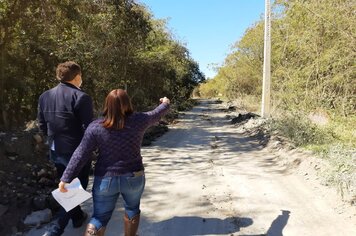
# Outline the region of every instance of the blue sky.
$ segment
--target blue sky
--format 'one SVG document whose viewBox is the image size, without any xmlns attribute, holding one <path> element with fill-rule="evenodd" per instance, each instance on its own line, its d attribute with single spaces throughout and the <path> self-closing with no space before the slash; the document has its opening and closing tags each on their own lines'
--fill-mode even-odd
<svg viewBox="0 0 356 236">
<path fill-rule="evenodd" d="M 207 77 L 213 77 L 216 73 L 208 64 L 216 64 L 220 65 L 230 51 L 231 46 L 242 37 L 246 29 L 260 19 L 264 12 L 264 0 L 137 0 L 145 4 L 151 11 L 156 19 L 168 19 L 168 27 L 177 39 L 185 44 L 189 50 L 192 58 L 199 63 L 200 69 Z"/>
</svg>

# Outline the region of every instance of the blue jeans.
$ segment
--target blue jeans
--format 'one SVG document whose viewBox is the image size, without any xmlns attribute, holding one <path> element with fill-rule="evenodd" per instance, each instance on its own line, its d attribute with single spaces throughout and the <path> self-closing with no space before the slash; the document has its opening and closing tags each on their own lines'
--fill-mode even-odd
<svg viewBox="0 0 356 236">
<path fill-rule="evenodd" d="M 119 176 L 111 177 L 99 177 L 95 176 L 94 181 L 92 195 L 93 193 L 93 204 L 94 206 L 93 215 L 90 221 L 91 224 L 95 225 L 95 226 L 98 231 L 101 227 L 105 227 L 108 223 L 110 219 L 115 208 L 116 203 L 120 194 L 121 194 L 124 201 L 125 212 L 130 219 L 139 214 L 140 212 L 140 201 L 142 194 L 144 190 L 145 182 L 145 175 L 137 176 L 132 175 L 134 174 L 127 174 Z"/>
</svg>

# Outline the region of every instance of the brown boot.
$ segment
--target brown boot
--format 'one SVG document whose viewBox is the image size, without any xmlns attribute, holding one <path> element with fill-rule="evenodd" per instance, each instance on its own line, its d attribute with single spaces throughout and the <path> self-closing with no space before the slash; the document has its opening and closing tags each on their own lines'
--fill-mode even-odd
<svg viewBox="0 0 356 236">
<path fill-rule="evenodd" d="M 126 213 L 125 212 L 124 221 L 124 235 L 127 236 L 136 236 L 137 231 L 138 229 L 140 218 L 140 214 L 139 214 L 135 216 L 130 220 Z"/>
<path fill-rule="evenodd" d="M 101 227 L 97 232 L 97 236 L 104 236 L 104 235 L 106 228 L 107 227 Z"/>
<path fill-rule="evenodd" d="M 104 235 L 106 228 L 107 227 L 101 227 L 98 231 L 96 228 L 93 224 L 88 224 L 85 231 L 84 236 L 104 236 Z"/>
</svg>

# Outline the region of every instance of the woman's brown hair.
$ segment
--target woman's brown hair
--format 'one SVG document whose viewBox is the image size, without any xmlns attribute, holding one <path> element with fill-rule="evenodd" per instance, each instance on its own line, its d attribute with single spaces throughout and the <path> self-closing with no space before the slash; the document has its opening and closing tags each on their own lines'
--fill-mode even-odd
<svg viewBox="0 0 356 236">
<path fill-rule="evenodd" d="M 108 128 L 118 129 L 122 129 L 124 126 L 125 118 L 129 115 L 133 113 L 133 110 L 131 102 L 129 97 L 126 91 L 121 89 L 115 89 L 108 94 L 105 101 L 105 105 L 103 113 L 104 116 L 103 127 Z"/>
</svg>

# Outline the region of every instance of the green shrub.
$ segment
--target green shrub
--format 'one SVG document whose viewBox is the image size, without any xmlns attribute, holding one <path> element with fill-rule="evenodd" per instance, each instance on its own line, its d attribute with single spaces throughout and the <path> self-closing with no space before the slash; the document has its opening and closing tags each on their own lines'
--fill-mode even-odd
<svg viewBox="0 0 356 236">
<path fill-rule="evenodd" d="M 274 120 L 271 126 L 272 131 L 278 131 L 281 135 L 286 137 L 290 139 L 294 143 L 298 146 L 304 146 L 316 144 L 317 145 L 322 145 L 331 142 L 335 136 L 335 135 L 331 129 L 326 127 L 322 128 L 313 123 L 308 119 L 307 119 L 305 114 L 294 112 L 290 113 L 284 114 L 284 116 Z"/>
<path fill-rule="evenodd" d="M 195 104 L 196 106 L 196 100 L 192 99 L 188 99 L 188 100 L 183 101 L 177 104 L 176 104 L 178 112 L 179 111 L 184 111 L 192 109 Z"/>
</svg>

